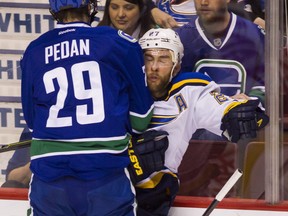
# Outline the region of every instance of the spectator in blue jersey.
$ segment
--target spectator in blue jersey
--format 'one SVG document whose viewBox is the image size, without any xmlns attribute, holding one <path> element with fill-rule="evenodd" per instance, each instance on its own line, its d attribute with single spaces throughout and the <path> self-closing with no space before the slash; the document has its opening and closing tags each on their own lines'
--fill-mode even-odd
<svg viewBox="0 0 288 216">
<path fill-rule="evenodd" d="M 175 28 L 187 23 L 192 19 L 196 18 L 196 12 L 193 0 L 153 0 L 153 2 L 154 6 L 159 8 L 161 11 L 165 12 L 174 18 L 177 23 L 177 25 L 172 26 Z"/>
<path fill-rule="evenodd" d="M 36 216 L 43 215 L 113 215 L 133 216 L 136 208 L 134 191 L 127 168 L 130 162 L 127 149 L 132 132 L 140 133 L 146 130 L 152 115 L 154 103 L 146 84 L 142 67 L 144 63 L 141 48 L 135 39 L 121 31 L 106 26 L 94 28 L 90 25 L 96 12 L 97 0 L 68 0 L 64 1 L 50 0 L 50 11 L 57 22 L 56 28 L 45 33 L 29 44 L 20 63 L 22 72 L 21 95 L 24 118 L 28 127 L 32 132 L 32 140 L 30 153 L 31 157 L 30 168 L 32 172 L 29 197 L 32 214 Z"/>
<path fill-rule="evenodd" d="M 181 66 L 183 71 L 195 71 L 206 74 L 212 78 L 221 87 L 221 91 L 228 96 L 232 96 L 236 95 L 241 97 L 240 93 L 244 93 L 250 97 L 256 97 L 264 104 L 265 95 L 264 78 L 264 30 L 250 21 L 234 14 L 228 11 L 228 0 L 195 0 L 195 5 L 198 16 L 198 18 L 181 27 L 176 30 L 180 37 L 184 47 L 184 55 Z M 211 135 L 205 135 L 201 138 L 202 130 L 197 137 L 198 139 L 222 139 Z"/>
<path fill-rule="evenodd" d="M 152 1 L 154 0 L 146 0 L 147 4 L 148 4 L 148 8 L 151 8 L 151 13 L 153 17 L 153 19 L 157 25 L 163 28 L 174 28 L 179 27 L 179 24 L 175 19 L 169 12 L 162 10 L 156 6 L 156 4 Z"/>
<path fill-rule="evenodd" d="M 175 19 L 178 24 L 171 26 L 175 28 L 184 24 L 187 24 L 192 19 L 197 19 L 197 13 L 195 7 L 194 0 L 153 0 L 152 7 L 157 7 L 164 12 L 165 12 Z M 250 20 L 265 29 L 265 22 L 263 14 L 263 8 L 264 4 L 263 0 L 232 0 L 228 2 L 228 10 L 238 15 Z"/>
</svg>

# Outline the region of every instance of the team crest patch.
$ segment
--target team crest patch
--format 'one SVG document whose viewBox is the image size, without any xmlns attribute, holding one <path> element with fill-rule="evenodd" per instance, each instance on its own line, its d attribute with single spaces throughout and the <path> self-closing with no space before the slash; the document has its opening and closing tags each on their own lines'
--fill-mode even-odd
<svg viewBox="0 0 288 216">
<path fill-rule="evenodd" d="M 219 104 L 221 104 L 227 101 L 228 99 L 224 94 L 214 91 L 210 92 L 210 93 L 216 100 Z"/>
<path fill-rule="evenodd" d="M 120 30 L 118 30 L 118 35 L 123 38 L 133 43 L 137 42 L 137 39 L 136 39 L 131 36 Z"/>
</svg>

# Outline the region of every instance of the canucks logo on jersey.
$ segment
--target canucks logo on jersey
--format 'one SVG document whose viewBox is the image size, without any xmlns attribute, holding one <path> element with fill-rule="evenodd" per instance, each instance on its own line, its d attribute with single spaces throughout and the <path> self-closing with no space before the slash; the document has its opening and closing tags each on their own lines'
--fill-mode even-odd
<svg viewBox="0 0 288 216">
<path fill-rule="evenodd" d="M 178 23 L 184 25 L 182 24 L 188 23 L 191 19 L 196 17 L 196 11 L 195 7 L 194 2 L 193 0 L 157 0 L 156 3 L 159 9 L 167 13 L 173 17 Z"/>
<path fill-rule="evenodd" d="M 137 42 L 137 40 L 131 36 L 120 30 L 118 30 L 118 35 L 123 38 L 133 43 Z"/>
</svg>

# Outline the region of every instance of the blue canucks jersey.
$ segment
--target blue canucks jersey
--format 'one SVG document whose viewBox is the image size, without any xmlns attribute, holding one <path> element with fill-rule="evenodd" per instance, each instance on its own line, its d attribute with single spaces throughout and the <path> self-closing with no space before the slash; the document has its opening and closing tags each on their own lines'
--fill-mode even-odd
<svg viewBox="0 0 288 216">
<path fill-rule="evenodd" d="M 100 167 L 126 167 L 129 161 L 125 154 L 121 157 L 114 158 L 112 154 L 120 154 L 126 150 L 131 133 L 144 131 L 148 126 L 152 114 L 153 102 L 145 82 L 143 67 L 143 56 L 141 48 L 136 40 L 122 32 L 108 27 L 91 27 L 83 23 L 73 23 L 71 24 L 57 24 L 56 28 L 44 34 L 30 44 L 25 52 L 21 61 L 22 77 L 22 101 L 24 117 L 28 126 L 33 132 L 33 139 L 31 148 L 32 170 L 36 173 L 40 173 L 48 178 L 52 178 L 61 175 L 61 169 L 66 169 L 65 163 L 69 164 L 71 171 L 70 175 L 82 175 L 78 171 L 88 169 L 93 170 Z M 63 167 L 59 167 L 58 171 L 42 171 L 38 162 L 42 160 L 47 164 L 55 163 Z M 87 176 L 86 172 L 80 177 Z"/>
<path fill-rule="evenodd" d="M 199 18 L 176 30 L 178 33 L 185 48 L 184 51 L 184 56 L 182 60 L 182 70 L 187 71 L 195 71 L 203 73 L 211 77 L 221 88 L 221 92 L 230 96 L 240 93 L 245 93 L 251 96 L 256 96 L 263 100 L 264 98 L 264 30 L 251 22 L 231 13 L 231 19 L 225 35 L 223 38 L 209 38 L 199 24 Z"/>
<path fill-rule="evenodd" d="M 179 4 L 173 4 L 172 5 L 171 0 L 154 0 L 158 8 L 163 11 L 169 14 L 170 15 L 177 21 L 179 25 L 182 25 L 188 23 L 191 19 L 195 19 L 196 17 L 196 11 L 194 3 L 194 0 L 191 0 L 185 1 Z"/>
</svg>

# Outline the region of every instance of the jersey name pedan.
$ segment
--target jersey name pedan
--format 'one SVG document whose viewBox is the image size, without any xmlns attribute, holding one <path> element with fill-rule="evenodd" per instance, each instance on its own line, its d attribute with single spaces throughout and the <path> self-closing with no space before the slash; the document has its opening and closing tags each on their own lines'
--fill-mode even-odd
<svg viewBox="0 0 288 216">
<path fill-rule="evenodd" d="M 89 39 L 81 39 L 77 40 L 75 39 L 71 41 L 65 41 L 46 47 L 45 48 L 45 64 L 49 64 L 52 60 L 54 62 L 59 60 L 75 56 L 84 55 L 89 55 L 90 53 Z"/>
</svg>

